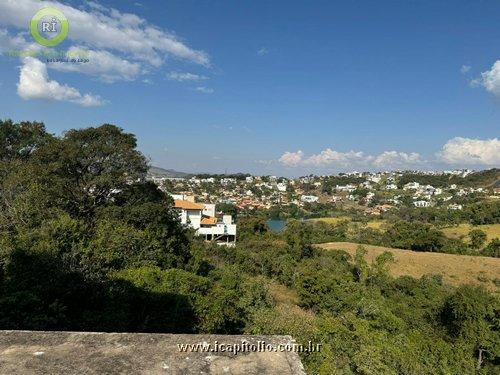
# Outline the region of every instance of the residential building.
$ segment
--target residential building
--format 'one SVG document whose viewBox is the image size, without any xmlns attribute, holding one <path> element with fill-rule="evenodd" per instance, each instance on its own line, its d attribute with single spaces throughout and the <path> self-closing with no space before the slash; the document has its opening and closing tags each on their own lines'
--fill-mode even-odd
<svg viewBox="0 0 500 375">
<path fill-rule="evenodd" d="M 221 222 L 215 215 L 215 204 L 196 203 L 190 196 L 190 200 L 182 199 L 175 199 L 174 195 L 174 209 L 178 211 L 180 220 L 182 224 L 195 230 L 198 236 L 204 236 L 206 241 L 212 241 L 218 244 L 225 245 L 234 246 L 236 239 L 236 226 L 231 215 L 223 215 Z"/>
<path fill-rule="evenodd" d="M 278 190 L 278 191 L 282 192 L 286 192 L 287 188 L 287 184 L 282 182 L 276 185 Z"/>
<path fill-rule="evenodd" d="M 420 186 L 421 185 L 417 182 L 410 182 L 406 184 L 405 184 L 403 188 L 403 190 L 415 190 L 419 188 Z"/>
<path fill-rule="evenodd" d="M 302 201 L 300 202 L 309 203 L 314 203 L 319 201 L 319 198 L 317 196 L 309 195 L 302 195 L 300 199 Z"/>
<path fill-rule="evenodd" d="M 417 207 L 422 208 L 426 207 L 430 207 L 431 206 L 431 202 L 422 200 L 417 201 L 413 202 L 414 206 Z"/>
</svg>

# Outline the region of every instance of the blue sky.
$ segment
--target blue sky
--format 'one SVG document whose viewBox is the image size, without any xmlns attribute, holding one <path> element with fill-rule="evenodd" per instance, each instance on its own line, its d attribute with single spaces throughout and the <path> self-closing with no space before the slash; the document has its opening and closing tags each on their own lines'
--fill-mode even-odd
<svg viewBox="0 0 500 375">
<path fill-rule="evenodd" d="M 381 170 L 399 168 L 448 169 L 459 167 L 487 168 L 500 166 L 500 65 L 498 49 L 500 38 L 500 1 L 343 1 L 149 1 L 106 1 L 92 2 L 68 1 L 2 0 L 0 7 L 0 79 L 2 95 L 0 113 L 3 118 L 44 121 L 50 132 L 59 133 L 65 129 L 113 123 L 137 135 L 141 150 L 158 166 L 192 172 L 247 172 L 263 174 L 296 175 L 308 173 L 328 173 L 349 170 Z M 42 58 L 22 59 L 6 56 L 5 51 L 39 49 L 28 33 L 27 24 L 36 11 L 45 6 L 55 6 L 66 15 L 70 23 L 68 39 L 54 49 L 62 52 L 76 48 L 92 51 L 88 64 L 48 63 Z"/>
</svg>

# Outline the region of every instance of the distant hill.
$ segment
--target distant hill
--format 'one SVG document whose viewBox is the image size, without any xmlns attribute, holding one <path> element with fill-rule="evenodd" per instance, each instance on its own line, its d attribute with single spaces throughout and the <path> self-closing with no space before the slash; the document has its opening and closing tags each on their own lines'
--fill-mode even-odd
<svg viewBox="0 0 500 375">
<path fill-rule="evenodd" d="M 192 174 L 181 172 L 171 169 L 166 169 L 158 167 L 152 166 L 151 165 L 148 172 L 148 176 L 160 177 L 181 178 L 188 178 L 193 175 Z"/>
</svg>

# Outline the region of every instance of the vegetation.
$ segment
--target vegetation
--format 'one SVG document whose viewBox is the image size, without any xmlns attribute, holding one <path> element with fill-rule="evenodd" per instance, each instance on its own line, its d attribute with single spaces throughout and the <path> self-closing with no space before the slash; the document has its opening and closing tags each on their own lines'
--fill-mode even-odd
<svg viewBox="0 0 500 375">
<path fill-rule="evenodd" d="M 401 189 L 406 184 L 410 182 L 417 182 L 424 185 L 431 185 L 437 187 L 445 187 L 454 184 L 468 187 L 473 186 L 481 186 L 486 187 L 496 182 L 500 169 L 496 168 L 491 168 L 493 169 L 470 174 L 465 177 L 461 177 L 453 175 L 432 175 L 416 173 L 407 173 L 398 181 L 398 185 Z"/>
<path fill-rule="evenodd" d="M 500 273 L 500 260 L 490 258 L 475 256 L 465 256 L 461 255 L 410 251 L 387 247 L 368 245 L 362 245 L 366 252 L 364 256 L 365 260 L 369 263 L 374 263 L 377 257 L 385 252 L 392 253 L 394 262 L 388 264 L 388 271 L 392 277 L 410 276 L 417 278 L 430 274 L 439 275 L 445 284 L 457 286 L 465 284 L 472 284 L 481 285 L 494 292 L 500 292 L 500 284 L 498 284 L 498 276 Z M 347 242 L 330 242 L 318 244 L 320 247 L 331 251 L 338 250 L 344 251 L 354 257 L 360 245 L 355 243 Z"/>
<path fill-rule="evenodd" d="M 179 224 L 169 197 L 144 179 L 147 169 L 146 159 L 137 151 L 135 137 L 112 125 L 68 131 L 59 138 L 46 133 L 43 124 L 3 121 L 0 127 L 0 329 L 13 329 L 157 332 L 202 332 L 211 333 L 292 334 L 301 344 L 310 341 L 323 344 L 320 352 L 302 354 L 309 374 L 496 374 L 500 366 L 499 303 L 497 296 L 478 286 L 453 287 L 434 276 L 393 278 L 389 272 L 393 257 L 384 252 L 371 264 L 366 262 L 362 248 L 352 258 L 348 253 L 323 250 L 312 246 L 315 242 L 344 241 L 351 235 L 346 221 L 337 224 L 290 222 L 282 233 L 270 233 L 262 217 L 239 218 L 240 241 L 234 249 L 203 243 Z M 397 223 L 387 229 L 388 239 L 412 247 L 441 250 L 450 245 L 439 231 Z M 498 253 L 498 242 L 485 245 L 489 253 Z M 373 238 L 382 241 L 376 229 L 371 229 Z"/>
<path fill-rule="evenodd" d="M 457 225 L 442 228 L 443 233 L 448 237 L 453 238 L 469 240 L 468 237 L 472 230 L 480 230 L 487 235 L 487 241 L 491 241 L 495 238 L 500 238 L 500 224 L 496 224 L 482 225 L 473 226 L 469 224 L 462 223 Z"/>
</svg>

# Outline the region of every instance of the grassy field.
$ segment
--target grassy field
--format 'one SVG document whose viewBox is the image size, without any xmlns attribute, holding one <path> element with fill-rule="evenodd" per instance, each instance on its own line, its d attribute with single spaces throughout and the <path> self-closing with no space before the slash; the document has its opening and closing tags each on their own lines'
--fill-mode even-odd
<svg viewBox="0 0 500 375">
<path fill-rule="evenodd" d="M 467 237 L 470 230 L 475 229 L 479 229 L 484 231 L 487 235 L 489 242 L 494 238 L 500 238 L 500 224 L 483 225 L 473 226 L 469 224 L 459 224 L 458 226 L 454 226 L 441 229 L 445 234 L 447 236 L 453 238 Z"/>
<path fill-rule="evenodd" d="M 384 220 L 372 220 L 367 223 L 367 227 L 374 229 L 381 230 L 382 225 L 386 223 L 386 221 Z"/>
<path fill-rule="evenodd" d="M 335 225 L 342 221 L 350 221 L 351 219 L 350 217 L 346 216 L 342 216 L 338 217 L 329 217 L 315 218 L 310 220 L 316 221 L 320 221 L 331 224 Z"/>
<path fill-rule="evenodd" d="M 342 221 L 351 221 L 351 218 L 347 216 L 342 216 L 340 217 L 326 217 L 311 219 L 312 220 L 325 222 L 330 224 L 335 225 Z M 387 221 L 383 220 L 370 220 L 366 225 L 367 227 L 375 229 L 381 229 L 381 226 Z"/>
<path fill-rule="evenodd" d="M 407 275 L 418 278 L 426 274 L 442 275 L 444 282 L 452 285 L 469 284 L 467 283 L 483 285 L 488 289 L 500 294 L 500 259 L 488 257 L 471 256 L 437 253 L 425 252 L 420 252 L 375 246 L 367 245 L 363 245 L 367 251 L 366 260 L 370 263 L 379 255 L 386 251 L 392 252 L 395 262 L 389 266 L 390 272 L 392 276 L 397 277 Z M 318 244 L 319 247 L 329 250 L 344 250 L 353 256 L 359 244 L 344 242 L 334 242 L 332 243 Z"/>
</svg>

